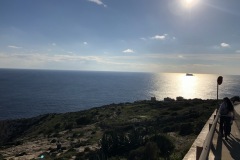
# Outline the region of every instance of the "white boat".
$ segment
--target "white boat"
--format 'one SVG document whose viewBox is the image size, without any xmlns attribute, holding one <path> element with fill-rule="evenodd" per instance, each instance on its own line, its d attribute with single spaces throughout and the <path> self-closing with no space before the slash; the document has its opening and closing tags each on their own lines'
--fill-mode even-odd
<svg viewBox="0 0 240 160">
<path fill-rule="evenodd" d="M 193 74 L 191 73 L 186 73 L 186 76 L 193 76 Z"/>
</svg>

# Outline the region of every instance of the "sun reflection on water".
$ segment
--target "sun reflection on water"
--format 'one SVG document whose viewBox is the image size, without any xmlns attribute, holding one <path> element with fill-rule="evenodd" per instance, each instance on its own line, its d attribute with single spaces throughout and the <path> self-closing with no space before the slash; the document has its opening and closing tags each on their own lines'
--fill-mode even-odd
<svg viewBox="0 0 240 160">
<path fill-rule="evenodd" d="M 200 98 L 204 99 L 215 98 L 216 96 L 216 81 L 217 75 L 196 74 L 193 75 L 195 76 L 186 76 L 186 74 L 182 73 L 168 73 L 164 74 L 155 74 L 152 81 L 153 87 L 151 92 L 151 96 L 155 96 L 156 98 L 164 100 L 163 99 L 167 97 L 168 97 L 176 99 L 176 97 L 180 96 L 186 99 Z"/>
<path fill-rule="evenodd" d="M 183 75 L 179 77 L 179 92 L 180 92 L 182 97 L 193 97 L 191 96 L 196 95 L 196 91 L 198 84 L 198 80 L 196 76 L 189 76 Z"/>
</svg>

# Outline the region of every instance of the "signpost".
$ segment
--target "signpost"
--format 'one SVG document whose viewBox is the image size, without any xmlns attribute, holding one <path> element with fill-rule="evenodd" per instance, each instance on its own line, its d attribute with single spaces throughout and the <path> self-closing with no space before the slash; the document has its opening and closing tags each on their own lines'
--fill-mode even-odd
<svg viewBox="0 0 240 160">
<path fill-rule="evenodd" d="M 219 87 L 218 86 L 222 84 L 223 80 L 223 77 L 221 76 L 220 75 L 217 79 L 217 102 L 218 100 L 218 89 Z M 218 112 L 218 108 L 217 106 L 217 110 Z"/>
<path fill-rule="evenodd" d="M 218 99 L 218 86 L 222 84 L 223 80 L 223 77 L 221 76 L 219 76 L 217 80 L 217 101 Z"/>
</svg>

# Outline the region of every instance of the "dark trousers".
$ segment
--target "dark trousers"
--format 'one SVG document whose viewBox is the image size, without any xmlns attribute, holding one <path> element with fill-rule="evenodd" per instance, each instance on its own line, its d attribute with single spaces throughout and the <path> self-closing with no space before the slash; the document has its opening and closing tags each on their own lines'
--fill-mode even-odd
<svg viewBox="0 0 240 160">
<path fill-rule="evenodd" d="M 221 135 L 223 135 L 224 124 L 226 117 L 227 116 L 220 116 L 220 123 L 219 130 Z"/>
<path fill-rule="evenodd" d="M 220 119 L 220 124 L 219 128 L 220 134 L 224 135 L 223 134 L 223 130 L 225 135 L 225 136 L 230 135 L 231 130 L 231 126 L 230 121 L 231 123 L 231 117 L 223 116 L 221 116 Z"/>
<path fill-rule="evenodd" d="M 229 137 L 231 130 L 231 126 L 230 121 L 231 123 L 231 117 L 226 117 L 225 120 L 224 128 L 225 136 L 228 135 Z"/>
</svg>

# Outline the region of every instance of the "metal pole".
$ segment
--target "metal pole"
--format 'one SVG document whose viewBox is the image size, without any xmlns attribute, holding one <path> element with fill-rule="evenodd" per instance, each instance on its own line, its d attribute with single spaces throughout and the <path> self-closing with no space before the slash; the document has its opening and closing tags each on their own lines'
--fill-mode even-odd
<svg viewBox="0 0 240 160">
<path fill-rule="evenodd" d="M 217 104 L 220 104 L 219 103 L 218 98 L 218 90 L 219 86 L 217 82 Z M 218 113 L 219 106 L 220 105 L 218 105 L 217 106 L 217 111 Z"/>
</svg>

